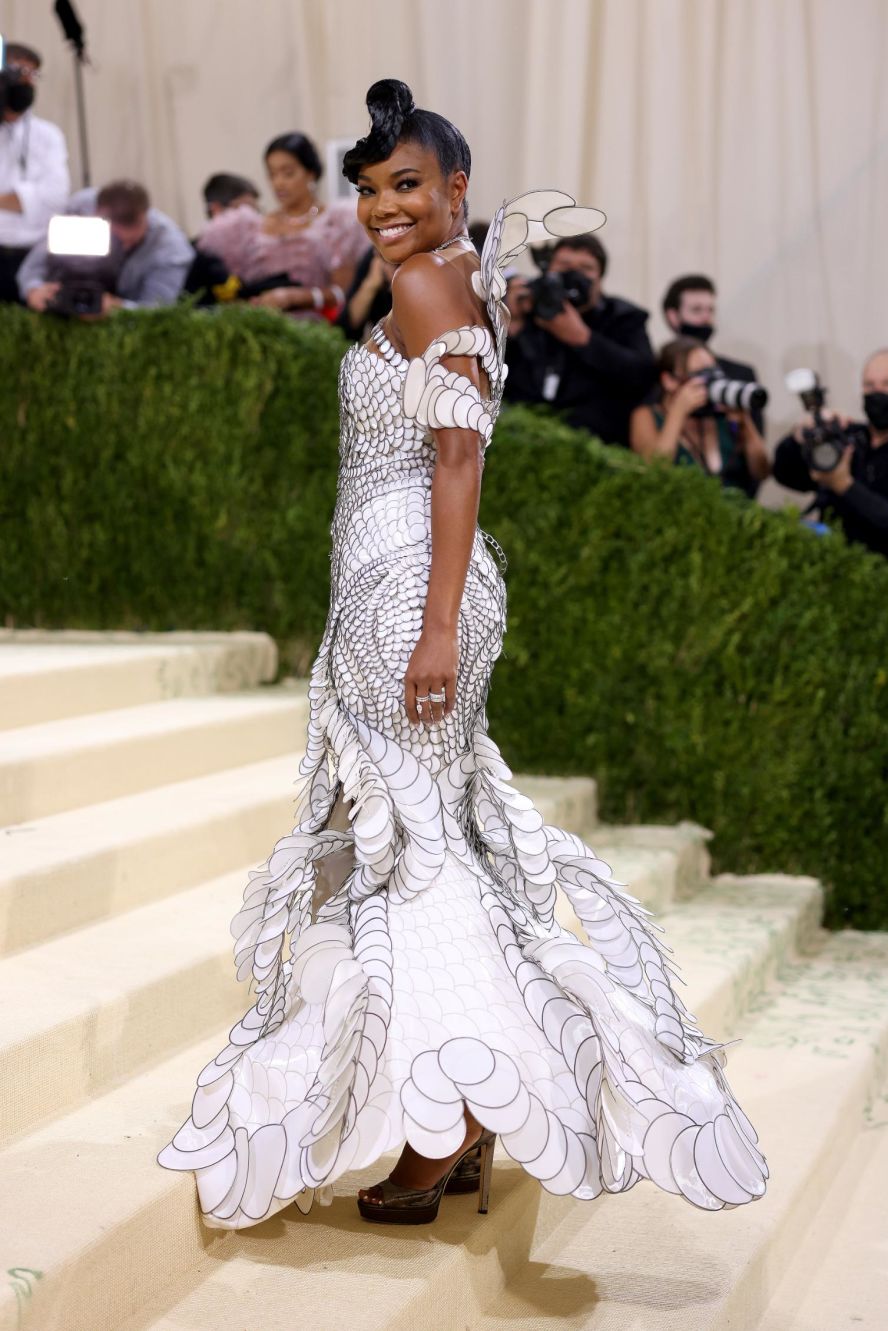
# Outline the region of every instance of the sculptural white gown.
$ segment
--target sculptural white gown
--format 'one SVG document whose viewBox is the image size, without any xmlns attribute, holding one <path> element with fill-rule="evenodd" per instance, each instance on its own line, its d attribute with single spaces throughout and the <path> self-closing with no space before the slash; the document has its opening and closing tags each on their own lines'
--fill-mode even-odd
<svg viewBox="0 0 888 1331">
<path fill-rule="evenodd" d="M 337 1177 L 409 1142 L 426 1157 L 448 1156 L 464 1141 L 464 1104 L 546 1190 L 585 1199 L 628 1190 L 643 1178 L 703 1209 L 720 1210 L 761 1197 L 768 1172 L 755 1132 L 726 1083 L 724 1046 L 703 1036 L 673 988 L 673 969 L 646 909 L 612 880 L 611 871 L 580 838 L 545 823 L 533 804 L 509 784 L 510 774 L 487 730 L 485 702 L 505 622 L 504 584 L 479 530 L 476 534 L 460 613 L 457 706 L 440 728 L 412 728 L 403 707 L 403 678 L 421 627 L 430 561 L 430 490 L 436 454 L 430 428 L 454 424 L 477 429 L 488 444 L 504 382 L 503 269 L 529 241 L 590 231 L 604 218 L 550 190 L 523 196 L 500 208 L 488 234 L 475 287 L 486 303 L 495 337 L 482 325 L 448 332 L 408 364 L 376 325 L 371 344 L 349 348 L 340 371 L 341 441 L 329 618 L 310 681 L 310 716 L 297 825 L 276 843 L 264 868 L 253 871 L 233 927 L 238 978 L 255 981 L 256 1002 L 231 1030 L 227 1046 L 199 1073 L 190 1117 L 156 1158 L 164 1168 L 195 1171 L 202 1217 L 210 1228 L 253 1226 L 295 1200 L 306 1211 L 316 1190 L 325 1202 Z M 478 356 L 491 386 L 489 400 L 439 363 L 446 353 Z M 556 887 L 564 891 L 589 935 L 588 946 L 554 921 Z"/>
</svg>

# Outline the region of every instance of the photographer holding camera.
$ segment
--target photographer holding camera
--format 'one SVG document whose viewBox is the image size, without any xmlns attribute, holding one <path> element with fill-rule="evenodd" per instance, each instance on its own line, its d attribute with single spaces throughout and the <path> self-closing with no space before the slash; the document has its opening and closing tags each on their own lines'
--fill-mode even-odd
<svg viewBox="0 0 888 1331">
<path fill-rule="evenodd" d="M 708 346 L 716 332 L 717 294 L 714 282 L 707 276 L 700 274 L 689 274 L 673 280 L 665 293 L 662 304 L 664 319 L 676 336 L 691 337 Z M 717 366 L 729 380 L 756 383 L 759 377 L 752 365 L 714 353 Z M 758 431 L 763 437 L 766 432 L 762 408 L 753 408 L 751 415 Z"/>
<path fill-rule="evenodd" d="M 874 352 L 864 366 L 862 380 L 862 404 L 867 423 L 856 422 L 822 409 L 826 393 L 811 372 L 796 371 L 791 379 L 804 373 L 810 377 L 810 387 L 800 383 L 788 383 L 800 392 L 808 412 L 792 433 L 778 443 L 774 461 L 774 477 L 780 484 L 797 491 L 815 491 L 814 508 L 832 510 L 839 515 L 847 541 L 862 544 L 878 554 L 888 555 L 888 349 Z"/>
<path fill-rule="evenodd" d="M 510 279 L 505 301 L 512 315 L 506 348 L 507 378 L 505 388 L 506 400 L 529 403 L 545 403 L 564 413 L 567 424 L 588 430 L 606 442 L 627 445 L 630 411 L 643 398 L 656 378 L 655 360 L 646 330 L 647 312 L 629 301 L 603 294 L 602 282 L 607 266 L 607 253 L 595 235 L 573 237 L 557 243 L 542 277 L 530 282 L 518 276 Z"/>
<path fill-rule="evenodd" d="M 631 448 L 647 459 L 666 458 L 679 465 L 693 465 L 718 478 L 725 488 L 739 488 L 753 499 L 761 481 L 769 475 L 770 464 L 764 441 L 754 422 L 751 409 L 763 406 L 768 397 L 758 384 L 729 380 L 721 371 L 712 352 L 699 340 L 682 336 L 665 345 L 659 355 L 660 403 L 639 405 L 633 412 L 630 423 Z"/>
<path fill-rule="evenodd" d="M 70 190 L 67 147 L 63 133 L 57 126 L 34 115 L 32 109 L 42 60 L 37 52 L 19 43 L 9 43 L 3 48 L 0 66 L 0 302 L 19 302 L 16 274 L 29 251 L 45 233 L 50 217 L 63 208 Z"/>
<path fill-rule="evenodd" d="M 95 281 L 102 286 L 99 314 L 104 315 L 119 307 L 135 308 L 172 304 L 177 300 L 194 258 L 194 250 L 179 227 L 165 214 L 150 206 L 149 196 L 143 185 L 123 179 L 104 186 L 100 191 L 88 187 L 72 196 L 65 211 L 68 215 L 105 218 L 110 225 L 113 249 L 109 260 L 95 261 Z M 17 276 L 21 295 L 31 310 L 41 313 L 54 307 L 68 271 L 75 270 L 82 283 L 87 266 L 82 260 L 75 265 L 51 255 L 45 239 L 30 251 Z"/>
</svg>

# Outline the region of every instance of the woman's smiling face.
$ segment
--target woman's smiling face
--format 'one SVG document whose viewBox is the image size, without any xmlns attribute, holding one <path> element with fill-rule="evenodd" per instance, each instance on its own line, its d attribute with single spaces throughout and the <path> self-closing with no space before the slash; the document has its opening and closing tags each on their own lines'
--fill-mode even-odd
<svg viewBox="0 0 888 1331">
<path fill-rule="evenodd" d="M 357 215 L 374 245 L 384 259 L 393 264 L 401 264 L 414 253 L 430 251 L 449 237 L 455 220 L 461 219 L 462 205 L 468 182 L 464 172 L 457 171 L 443 178 L 436 152 L 419 144 L 406 142 L 398 145 L 385 161 L 362 167 L 356 182 L 358 197 Z"/>
</svg>

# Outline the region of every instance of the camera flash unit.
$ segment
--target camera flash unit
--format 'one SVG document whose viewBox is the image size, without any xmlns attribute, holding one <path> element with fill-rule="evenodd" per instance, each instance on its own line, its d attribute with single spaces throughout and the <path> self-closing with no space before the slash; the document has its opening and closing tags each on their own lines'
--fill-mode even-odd
<svg viewBox="0 0 888 1331">
<path fill-rule="evenodd" d="M 111 242 L 110 223 L 103 218 L 56 215 L 50 219 L 48 234 L 48 249 L 51 254 L 65 256 L 101 257 L 109 254 Z"/>
</svg>

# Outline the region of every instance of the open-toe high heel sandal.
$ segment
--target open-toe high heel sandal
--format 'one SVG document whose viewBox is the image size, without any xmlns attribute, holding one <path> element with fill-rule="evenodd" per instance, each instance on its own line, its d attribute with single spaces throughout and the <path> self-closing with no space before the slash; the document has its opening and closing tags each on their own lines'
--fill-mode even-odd
<svg viewBox="0 0 888 1331">
<path fill-rule="evenodd" d="M 400 1187 L 387 1178 L 368 1191 L 378 1193 L 380 1200 L 375 1202 L 359 1197 L 357 1202 L 361 1217 L 374 1222 L 401 1224 L 421 1224 L 433 1222 L 437 1215 L 441 1199 L 445 1192 L 467 1192 L 479 1189 L 478 1213 L 484 1214 L 488 1212 L 489 1196 L 496 1134 L 484 1130 L 480 1139 L 456 1159 L 442 1178 L 432 1188 L 415 1190 Z M 461 1166 L 463 1172 L 456 1178 Z"/>
</svg>

